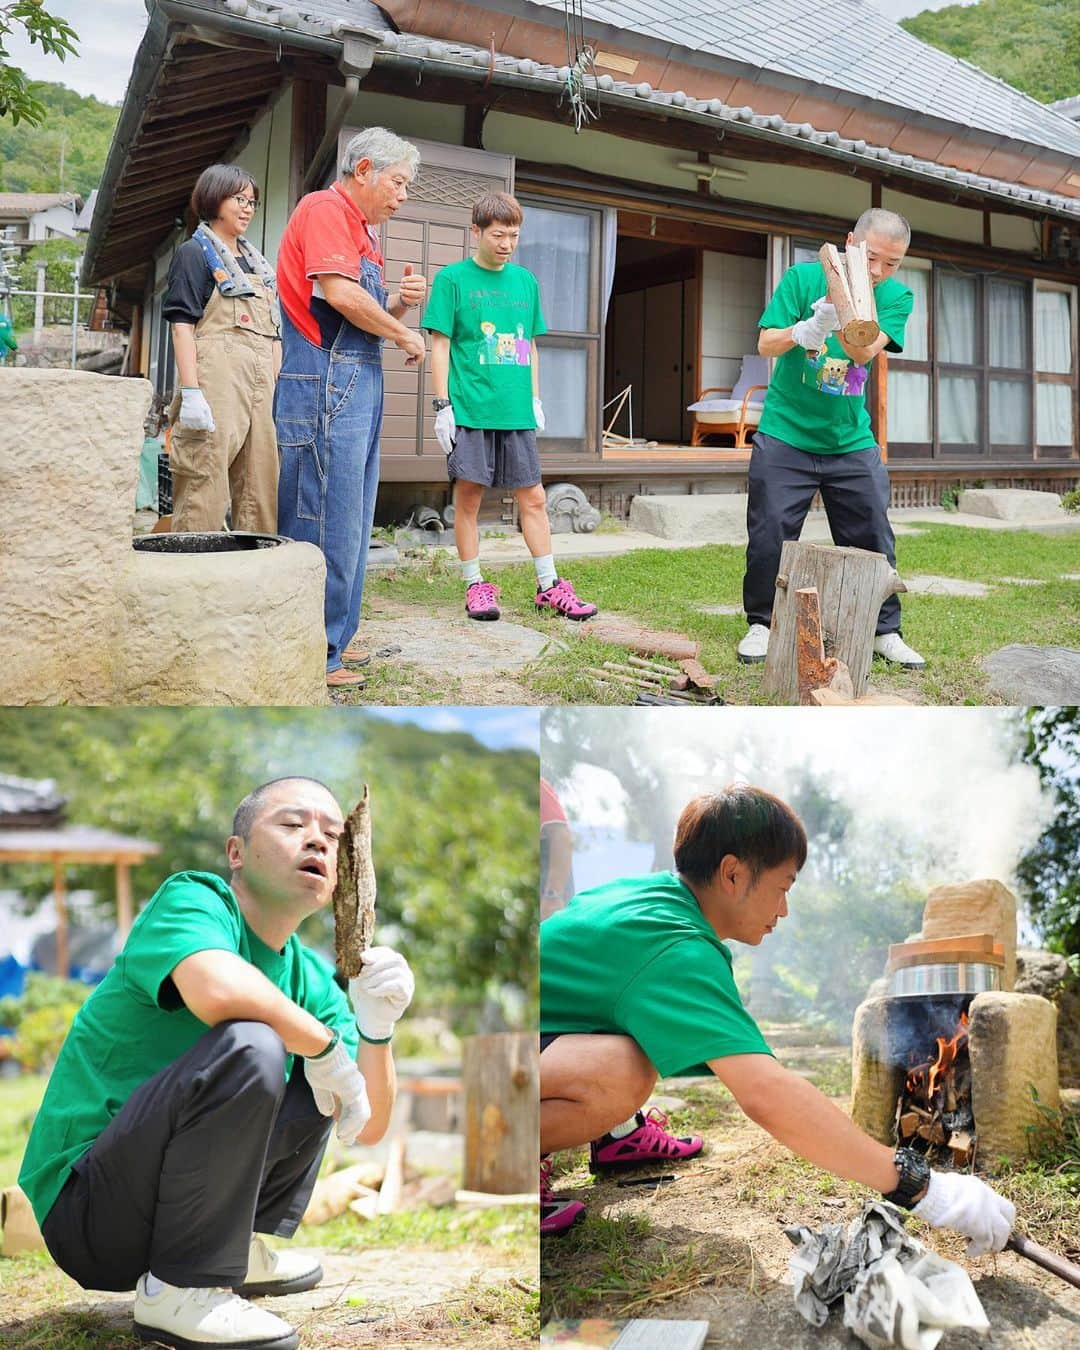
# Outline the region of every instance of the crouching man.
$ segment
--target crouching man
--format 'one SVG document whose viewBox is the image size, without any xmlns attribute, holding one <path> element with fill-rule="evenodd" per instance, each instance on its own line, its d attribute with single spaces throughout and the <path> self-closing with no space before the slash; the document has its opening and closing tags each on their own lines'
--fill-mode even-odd
<svg viewBox="0 0 1080 1350">
<path fill-rule="evenodd" d="M 142 911 L 114 965 L 79 1013 L 61 1051 L 30 1137 L 19 1180 L 37 1215 L 47 1247 L 58 1265 L 86 1289 L 135 1290 L 135 1330 L 142 1339 L 173 1347 L 241 1347 L 295 1350 L 299 1337 L 289 1324 L 247 1300 L 256 1295 L 301 1292 L 318 1284 L 323 1271 L 310 1255 L 270 1249 L 258 1234 L 292 1237 L 306 1207 L 334 1119 L 342 1143 L 372 1144 L 385 1133 L 396 1094 L 391 1032 L 413 996 L 414 980 L 405 959 L 388 948 L 372 948 L 346 997 L 329 963 L 300 943 L 295 931 L 303 919 L 331 901 L 343 815 L 329 789 L 309 778 L 289 778 L 262 785 L 240 802 L 226 847 L 231 883 L 204 872 L 182 872 L 167 879 Z"/>
<path fill-rule="evenodd" d="M 969 1237 L 970 1256 L 1003 1248 L 1015 1218 L 1014 1206 L 975 1176 L 932 1171 L 922 1155 L 908 1148 L 893 1149 L 870 1138 L 810 1082 L 777 1063 L 735 988 L 727 937 L 756 947 L 788 913 L 787 893 L 806 859 L 807 841 L 802 824 L 787 805 L 759 788 L 737 786 L 693 799 L 679 816 L 674 847 L 675 871 L 621 880 L 582 893 L 541 924 L 541 1154 L 593 1141 L 639 1109 L 661 1077 L 716 1074 L 746 1114 L 788 1148 L 839 1177 L 869 1186 L 932 1225 L 953 1228 Z M 560 1233 L 581 1216 L 580 1202 L 559 1200 L 549 1188 L 546 1160 L 541 1167 L 541 1233 Z"/>
</svg>

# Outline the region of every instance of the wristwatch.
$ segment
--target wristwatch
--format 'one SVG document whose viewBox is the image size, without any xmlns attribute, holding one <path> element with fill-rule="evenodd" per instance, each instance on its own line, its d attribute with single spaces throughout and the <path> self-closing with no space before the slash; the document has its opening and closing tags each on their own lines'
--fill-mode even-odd
<svg viewBox="0 0 1080 1350">
<path fill-rule="evenodd" d="M 918 1197 L 924 1192 L 930 1181 L 931 1168 L 925 1157 L 913 1149 L 901 1147 L 897 1149 L 893 1160 L 900 1177 L 899 1183 L 895 1190 L 883 1196 L 886 1201 L 908 1210 L 912 1209 Z"/>
<path fill-rule="evenodd" d="M 447 407 L 451 406 L 451 400 L 448 398 L 433 398 L 432 403 L 433 410 L 437 413 Z"/>
</svg>

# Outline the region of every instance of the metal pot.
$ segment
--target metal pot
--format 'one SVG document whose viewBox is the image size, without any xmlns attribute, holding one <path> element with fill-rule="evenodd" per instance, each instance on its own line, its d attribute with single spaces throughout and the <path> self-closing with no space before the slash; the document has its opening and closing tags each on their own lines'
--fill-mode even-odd
<svg viewBox="0 0 1080 1350">
<path fill-rule="evenodd" d="M 931 963 L 907 965 L 893 971 L 889 978 L 889 994 L 897 997 L 942 994 L 972 994 L 1000 989 L 1002 971 L 999 965 L 980 962 L 955 962 L 951 963 Z"/>
</svg>

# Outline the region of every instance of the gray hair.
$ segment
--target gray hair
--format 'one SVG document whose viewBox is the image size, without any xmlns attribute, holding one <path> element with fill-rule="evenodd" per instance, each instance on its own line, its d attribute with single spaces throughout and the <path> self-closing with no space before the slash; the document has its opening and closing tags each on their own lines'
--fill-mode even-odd
<svg viewBox="0 0 1080 1350">
<path fill-rule="evenodd" d="M 858 240 L 863 240 L 870 231 L 876 232 L 889 239 L 901 242 L 906 246 L 910 243 L 911 231 L 909 223 L 903 216 L 895 212 L 878 207 L 872 207 L 863 212 L 856 222 L 852 231 Z"/>
<path fill-rule="evenodd" d="M 353 177 L 356 166 L 365 158 L 371 161 L 375 177 L 391 166 L 401 163 L 407 164 L 414 178 L 420 166 L 420 153 L 416 146 L 383 127 L 368 127 L 358 133 L 350 139 L 342 153 L 339 169 L 340 180 L 347 180 Z"/>
</svg>

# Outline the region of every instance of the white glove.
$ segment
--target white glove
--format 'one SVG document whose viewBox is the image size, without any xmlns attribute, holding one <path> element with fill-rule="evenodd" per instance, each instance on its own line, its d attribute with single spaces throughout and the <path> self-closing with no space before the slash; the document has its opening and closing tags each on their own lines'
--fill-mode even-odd
<svg viewBox="0 0 1080 1350">
<path fill-rule="evenodd" d="M 189 430 L 203 430 L 212 432 L 216 429 L 210 407 L 201 390 L 197 387 L 183 387 L 178 421 L 179 425 Z"/>
<path fill-rule="evenodd" d="M 304 1058 L 304 1071 L 318 1109 L 324 1116 L 332 1116 L 338 1107 L 337 1136 L 346 1145 L 355 1141 L 370 1118 L 371 1110 L 364 1080 L 344 1041 L 339 1040 L 332 1050 L 322 1057 Z"/>
<path fill-rule="evenodd" d="M 455 416 L 452 405 L 448 404 L 437 412 L 435 418 L 435 434 L 438 441 L 445 454 L 449 456 L 452 451 L 457 432 Z"/>
<path fill-rule="evenodd" d="M 839 324 L 836 308 L 823 296 L 812 305 L 813 317 L 798 322 L 792 327 L 791 335 L 794 342 L 810 351 L 820 351 L 825 345 L 828 335 L 838 328 Z"/>
<path fill-rule="evenodd" d="M 533 408 L 536 425 L 536 430 L 543 431 L 546 429 L 546 422 L 540 397 L 534 397 L 533 402 Z"/>
<path fill-rule="evenodd" d="M 392 1036 L 395 1025 L 411 1001 L 415 986 L 414 977 L 404 957 L 389 947 L 372 947 L 362 953 L 363 965 L 360 974 L 349 981 L 349 996 L 356 1015 L 358 1027 L 365 1039 L 372 1041 L 386 1041 Z"/>
<path fill-rule="evenodd" d="M 1002 1250 L 1011 1232 L 1015 1219 L 1015 1207 L 1011 1202 L 1000 1196 L 975 1175 L 931 1171 L 927 1194 L 913 1209 L 914 1214 L 932 1226 L 952 1228 L 970 1239 L 966 1254 L 973 1256 Z"/>
</svg>

